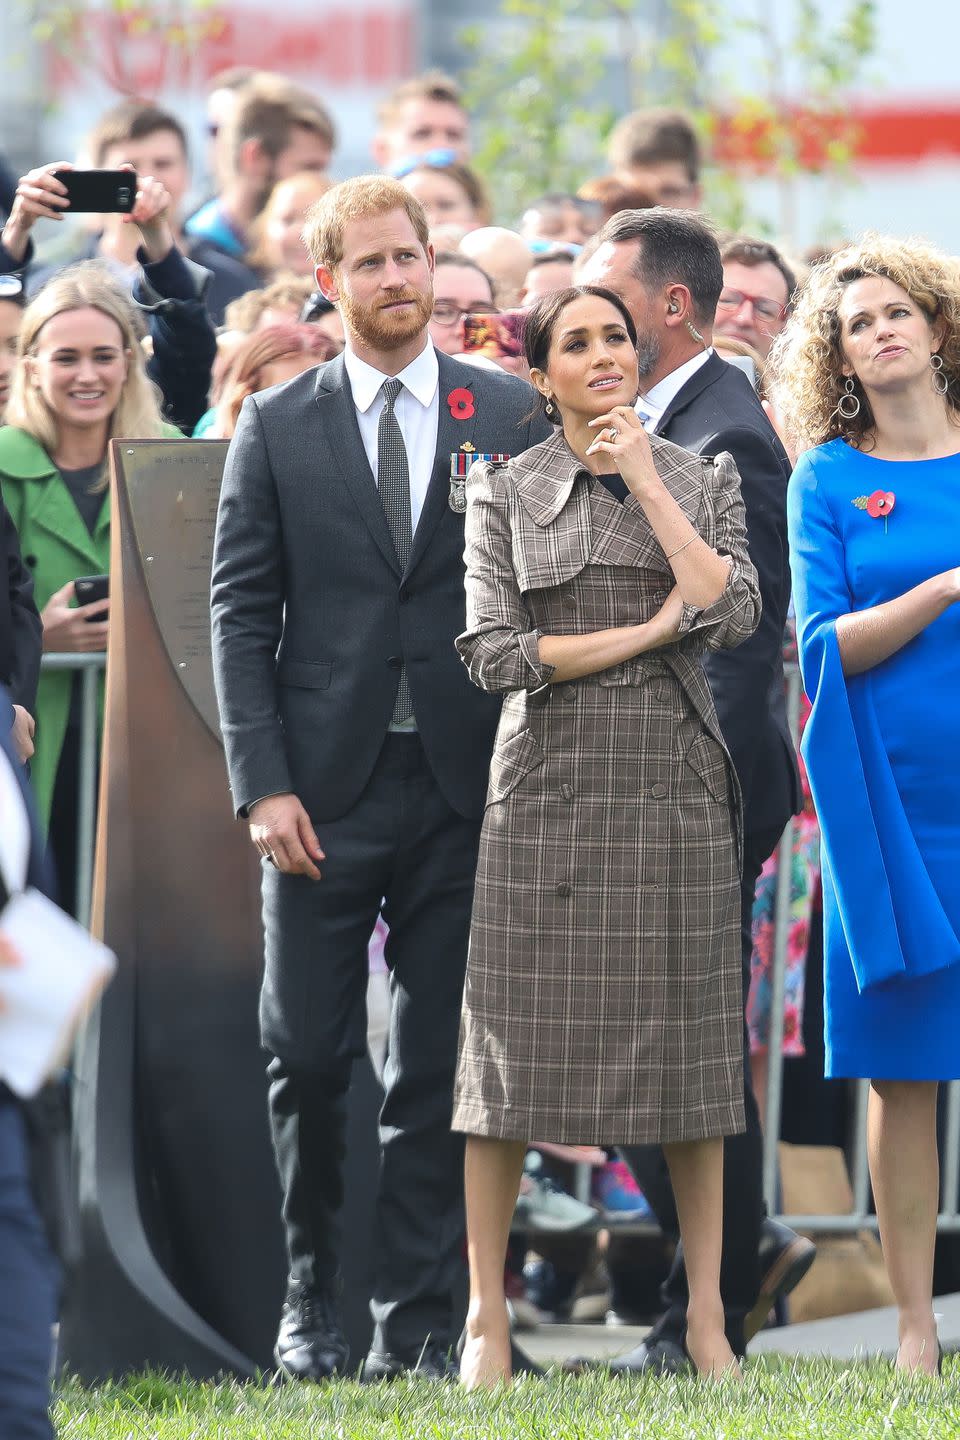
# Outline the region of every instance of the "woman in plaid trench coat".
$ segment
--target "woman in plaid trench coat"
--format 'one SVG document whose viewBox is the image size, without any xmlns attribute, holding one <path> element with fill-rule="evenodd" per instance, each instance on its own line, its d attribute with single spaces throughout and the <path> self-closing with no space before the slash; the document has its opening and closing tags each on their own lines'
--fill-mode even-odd
<svg viewBox="0 0 960 1440">
<path fill-rule="evenodd" d="M 632 407 L 638 387 L 635 329 L 625 305 L 610 292 L 582 286 L 550 297 L 530 312 L 526 343 L 532 378 L 561 432 L 505 465 L 478 463 L 469 473 L 466 530 L 467 630 L 456 644 L 475 684 L 505 696 L 491 770 L 477 876 L 455 1098 L 454 1128 L 467 1133 L 466 1188 L 472 1295 L 460 1372 L 468 1386 L 509 1378 L 509 1340 L 502 1284 L 504 1251 L 526 1143 L 531 1136 L 570 1143 L 661 1142 L 670 1164 L 690 1278 L 687 1346 L 697 1367 L 710 1374 L 736 1365 L 724 1333 L 719 1287 L 722 1209 L 722 1136 L 743 1129 L 738 788 L 699 658 L 707 647 L 735 646 L 751 634 L 759 617 L 759 593 L 749 558 L 737 472 L 728 454 L 706 461 L 645 433 Z"/>
</svg>

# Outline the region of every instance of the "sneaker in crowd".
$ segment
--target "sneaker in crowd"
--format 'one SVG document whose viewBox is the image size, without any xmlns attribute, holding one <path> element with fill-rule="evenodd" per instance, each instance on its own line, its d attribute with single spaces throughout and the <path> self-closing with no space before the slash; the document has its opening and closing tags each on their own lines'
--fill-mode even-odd
<svg viewBox="0 0 960 1440">
<path fill-rule="evenodd" d="M 578 1273 L 560 1270 L 550 1261 L 539 1259 L 527 1262 L 523 1272 L 527 1301 L 536 1311 L 539 1324 L 561 1324 L 569 1321 L 572 1311 L 580 1277 Z"/>
<path fill-rule="evenodd" d="M 553 1233 L 568 1233 L 597 1228 L 598 1216 L 594 1207 L 577 1200 L 566 1191 L 546 1173 L 542 1159 L 536 1151 L 531 1151 L 526 1159 L 514 1216 L 515 1222 L 519 1227 Z"/>
<path fill-rule="evenodd" d="M 653 1219 L 653 1212 L 627 1164 L 619 1159 L 613 1159 L 594 1172 L 591 1195 L 592 1200 L 601 1212 L 601 1223 L 606 1226 L 615 1226 Z"/>
</svg>

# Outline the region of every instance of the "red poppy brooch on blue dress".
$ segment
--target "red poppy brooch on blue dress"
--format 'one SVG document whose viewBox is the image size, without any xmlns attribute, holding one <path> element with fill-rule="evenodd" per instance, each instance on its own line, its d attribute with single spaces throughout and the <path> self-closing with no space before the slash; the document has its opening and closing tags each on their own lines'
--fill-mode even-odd
<svg viewBox="0 0 960 1440">
<path fill-rule="evenodd" d="M 866 511 L 871 518 L 883 518 L 885 532 L 886 534 L 888 518 L 895 506 L 896 498 L 894 493 L 880 490 L 876 490 L 870 496 L 857 496 L 851 502 L 856 508 Z"/>
</svg>

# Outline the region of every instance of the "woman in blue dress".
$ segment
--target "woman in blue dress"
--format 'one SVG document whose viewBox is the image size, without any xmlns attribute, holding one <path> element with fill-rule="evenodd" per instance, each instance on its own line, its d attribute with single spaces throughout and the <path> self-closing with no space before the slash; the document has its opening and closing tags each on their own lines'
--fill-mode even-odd
<svg viewBox="0 0 960 1440">
<path fill-rule="evenodd" d="M 789 488 L 788 515 L 801 666 L 812 709 L 802 745 L 823 838 L 827 1075 L 870 1078 L 869 1158 L 882 1244 L 899 1315 L 898 1368 L 935 1373 L 940 1358 L 932 1300 L 939 1171 L 936 1134 L 937 1082 L 960 1077 L 960 607 L 960 271 L 956 262 L 923 244 L 867 237 L 814 269 L 773 358 L 785 424 L 800 456 Z"/>
</svg>

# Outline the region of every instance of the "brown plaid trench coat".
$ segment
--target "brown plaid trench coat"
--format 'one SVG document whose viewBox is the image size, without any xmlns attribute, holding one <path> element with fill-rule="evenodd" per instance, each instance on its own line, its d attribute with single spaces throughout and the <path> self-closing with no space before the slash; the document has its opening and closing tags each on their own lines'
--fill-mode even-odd
<svg viewBox="0 0 960 1440">
<path fill-rule="evenodd" d="M 505 464 L 476 463 L 469 474 L 466 526 L 467 629 L 456 644 L 474 682 L 505 697 L 492 763 L 481 842 L 462 1018 L 453 1125 L 456 1130 L 492 1137 L 586 1143 L 670 1142 L 719 1136 L 743 1130 L 739 859 L 739 791 L 700 660 L 706 648 L 733 647 L 751 634 L 759 617 L 759 591 L 749 556 L 737 468 L 728 454 L 704 460 L 652 435 L 653 461 L 679 505 L 707 542 L 733 562 L 723 595 L 707 609 L 685 608 L 677 642 L 578 681 L 554 685 L 538 654 L 539 634 L 586 633 L 649 619 L 664 602 L 675 580 L 640 504 L 631 496 L 622 504 L 590 477 L 558 434 Z"/>
</svg>

